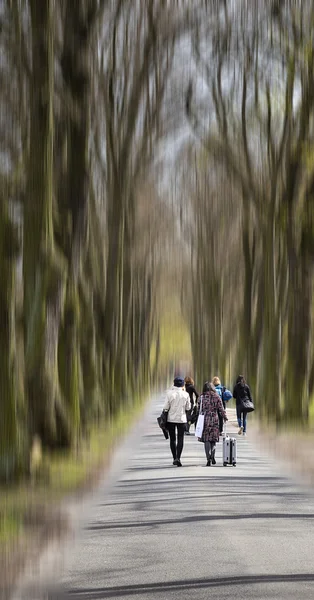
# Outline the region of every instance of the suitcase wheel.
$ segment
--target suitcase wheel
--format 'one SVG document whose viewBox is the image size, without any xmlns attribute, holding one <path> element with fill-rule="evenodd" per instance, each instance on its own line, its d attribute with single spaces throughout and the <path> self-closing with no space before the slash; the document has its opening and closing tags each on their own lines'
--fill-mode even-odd
<svg viewBox="0 0 314 600">
<path fill-rule="evenodd" d="M 233 463 L 233 467 L 236 467 L 236 463 Z"/>
<path fill-rule="evenodd" d="M 224 462 L 223 465 L 225 468 L 227 466 L 227 462 Z"/>
</svg>

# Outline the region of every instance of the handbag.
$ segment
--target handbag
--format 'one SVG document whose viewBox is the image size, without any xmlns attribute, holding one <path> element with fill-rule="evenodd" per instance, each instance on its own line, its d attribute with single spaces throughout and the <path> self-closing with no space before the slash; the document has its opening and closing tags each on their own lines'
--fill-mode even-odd
<svg viewBox="0 0 314 600">
<path fill-rule="evenodd" d="M 196 425 L 195 430 L 195 437 L 202 438 L 204 426 L 204 414 L 200 414 L 202 413 L 202 401 L 201 399 L 200 408 L 200 409 Z"/>
<path fill-rule="evenodd" d="M 168 416 L 168 412 L 163 410 L 161 414 L 157 419 L 158 424 L 161 429 L 166 429 L 167 425 Z"/>
<path fill-rule="evenodd" d="M 253 402 L 248 398 L 244 398 L 241 402 L 241 408 L 243 412 L 250 413 L 254 411 L 255 409 Z"/>
<path fill-rule="evenodd" d="M 161 415 L 158 418 L 157 416 L 157 420 L 158 424 L 162 431 L 164 435 L 165 439 L 169 439 L 169 435 L 167 427 L 168 412 L 166 411 L 162 411 Z"/>
</svg>

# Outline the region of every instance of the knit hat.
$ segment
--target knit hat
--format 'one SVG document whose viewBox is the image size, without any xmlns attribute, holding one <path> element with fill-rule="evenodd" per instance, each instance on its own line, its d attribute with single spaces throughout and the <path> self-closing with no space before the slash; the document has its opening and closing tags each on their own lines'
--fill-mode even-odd
<svg viewBox="0 0 314 600">
<path fill-rule="evenodd" d="M 174 386 L 179 387 L 183 387 L 184 385 L 184 380 L 183 378 L 179 376 L 180 377 L 175 377 L 174 382 Z"/>
</svg>

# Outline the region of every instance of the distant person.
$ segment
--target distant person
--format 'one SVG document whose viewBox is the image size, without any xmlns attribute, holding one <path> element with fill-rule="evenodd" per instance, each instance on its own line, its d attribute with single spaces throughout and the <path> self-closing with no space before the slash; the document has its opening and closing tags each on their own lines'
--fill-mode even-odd
<svg viewBox="0 0 314 600">
<path fill-rule="evenodd" d="M 215 457 L 216 443 L 219 442 L 219 425 L 218 414 L 220 414 L 223 420 L 227 422 L 227 414 L 223 407 L 222 401 L 213 384 L 209 382 L 205 382 L 202 393 L 198 400 L 198 408 L 204 416 L 204 426 L 202 438 L 198 440 L 204 443 L 204 444 L 207 461 L 207 466 L 215 465 L 216 463 Z"/>
<path fill-rule="evenodd" d="M 177 377 L 181 377 L 182 369 L 181 370 L 180 364 L 175 364 L 174 371 L 174 375 L 175 379 Z"/>
<path fill-rule="evenodd" d="M 175 377 L 172 388 L 166 392 L 166 399 L 163 410 L 167 412 L 167 427 L 170 439 L 170 447 L 173 458 L 173 465 L 180 467 L 182 467 L 181 458 L 184 442 L 184 436 L 187 420 L 186 412 L 190 411 L 191 405 L 189 395 L 184 389 L 184 379 L 181 377 Z"/>
<path fill-rule="evenodd" d="M 185 389 L 188 394 L 189 394 L 191 406 L 190 411 L 187 412 L 187 419 L 186 430 L 185 432 L 188 436 L 190 433 L 190 427 L 193 420 L 193 417 L 194 409 L 196 405 L 199 395 L 196 389 L 194 384 L 194 380 L 189 376 L 186 376 L 184 381 L 185 383 Z"/>
<path fill-rule="evenodd" d="M 243 410 L 242 401 L 248 399 L 253 403 L 250 389 L 243 376 L 239 375 L 237 378 L 235 386 L 233 392 L 233 396 L 236 401 L 236 405 L 237 417 L 239 429 L 238 434 L 246 436 L 247 428 L 247 412 Z"/>
<path fill-rule="evenodd" d="M 218 376 L 215 376 L 212 381 L 212 383 L 215 387 L 216 391 L 222 400 L 223 408 L 226 409 L 226 404 L 223 399 L 223 395 L 225 388 L 226 387 L 222 386 L 221 382 Z M 219 425 L 219 430 L 221 436 L 223 432 L 223 417 L 219 414 L 218 413 Z"/>
</svg>

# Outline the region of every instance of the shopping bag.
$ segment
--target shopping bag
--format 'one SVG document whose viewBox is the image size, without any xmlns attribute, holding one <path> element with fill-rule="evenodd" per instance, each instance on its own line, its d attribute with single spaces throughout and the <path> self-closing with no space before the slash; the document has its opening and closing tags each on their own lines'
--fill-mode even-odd
<svg viewBox="0 0 314 600">
<path fill-rule="evenodd" d="M 204 424 L 204 416 L 202 413 L 202 401 L 201 399 L 199 415 L 198 416 L 196 425 L 195 430 L 195 437 L 201 438 L 203 434 Z"/>
<path fill-rule="evenodd" d="M 204 415 L 200 414 L 198 417 L 197 424 L 196 422 L 195 435 L 196 437 L 201 438 L 203 434 L 204 424 Z"/>
</svg>

